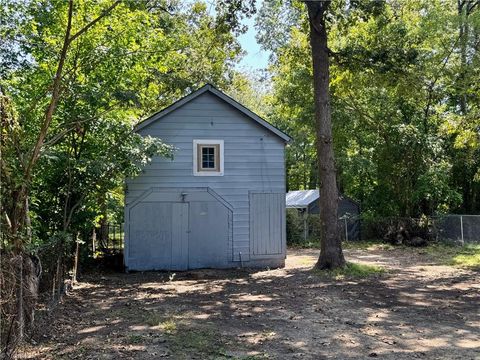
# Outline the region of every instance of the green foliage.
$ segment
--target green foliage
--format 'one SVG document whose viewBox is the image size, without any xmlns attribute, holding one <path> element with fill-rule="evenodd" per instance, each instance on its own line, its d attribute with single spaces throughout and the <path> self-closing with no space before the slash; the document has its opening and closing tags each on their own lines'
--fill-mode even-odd
<svg viewBox="0 0 480 360">
<path fill-rule="evenodd" d="M 480 193 L 478 124 L 479 92 L 474 83 L 479 81 L 479 55 L 475 40 L 480 32 L 480 11 L 474 6 L 467 15 L 460 12 L 455 1 L 420 1 L 414 0 L 387 2 L 343 1 L 333 1 L 329 18 L 329 42 L 331 50 L 331 94 L 334 141 L 340 191 L 361 202 L 363 212 L 375 216 L 413 216 L 460 211 L 470 213 L 480 210 L 479 203 L 475 199 Z M 266 98 L 270 104 L 268 117 L 293 137 L 294 141 L 287 149 L 288 189 L 314 188 L 318 186 L 313 116 L 312 74 L 308 32 L 303 5 L 299 2 L 281 3 L 275 0 L 268 0 L 260 10 L 257 25 L 263 46 L 274 51 L 270 67 L 272 75 L 272 94 Z M 273 45 L 271 39 L 281 39 Z"/>
<path fill-rule="evenodd" d="M 42 150 L 40 160 L 34 169 L 33 179 L 28 185 L 30 201 L 30 214 L 34 235 L 44 240 L 59 231 L 82 232 L 99 221 L 112 217 L 119 219 L 123 203 L 123 179 L 137 175 L 153 156 L 172 156 L 175 150 L 157 138 L 143 137 L 132 131 L 136 122 L 204 83 L 211 82 L 226 89 L 236 75 L 232 65 L 242 51 L 231 30 L 235 26 L 225 18 L 210 15 L 204 2 L 195 2 L 183 5 L 175 1 L 121 1 L 111 12 L 83 32 L 86 25 L 99 16 L 114 2 L 109 0 L 95 1 L 74 1 L 71 35 L 82 32 L 69 46 L 62 76 L 60 96 Z M 10 194 L 26 184 L 22 176 L 43 122 L 45 111 L 50 101 L 52 78 L 57 68 L 58 58 L 64 39 L 68 10 L 68 1 L 12 1 L 0 10 L 2 20 L 0 54 L 2 105 L 2 172 L 2 198 L 16 198 Z M 1 212 L 9 213 L 5 205 Z"/>
<path fill-rule="evenodd" d="M 267 87 L 268 83 L 264 77 L 258 73 L 252 72 L 250 73 L 234 73 L 230 79 L 230 84 L 226 89 L 228 94 L 237 101 L 261 117 L 265 117 L 269 111 L 268 104 L 266 104 L 265 98 L 269 92 Z"/>
<path fill-rule="evenodd" d="M 169 334 L 174 333 L 177 331 L 177 327 L 176 322 L 172 319 L 168 319 L 160 323 L 162 330 Z"/>
<path fill-rule="evenodd" d="M 295 244 L 300 243 L 304 240 L 302 231 L 303 223 L 302 219 L 299 213 L 296 209 L 287 209 L 286 214 L 286 229 L 287 245 L 291 245 Z"/>
<path fill-rule="evenodd" d="M 287 209 L 286 214 L 286 223 L 287 245 L 296 247 L 307 248 L 319 248 L 320 240 L 320 227 L 319 229 L 320 219 L 319 214 L 306 214 L 296 209 Z M 306 227 L 309 231 L 305 233 Z M 341 225 L 343 226 L 343 221 Z"/>
<path fill-rule="evenodd" d="M 316 249 L 316 250 L 320 249 L 320 242 L 319 238 L 313 238 L 311 237 L 306 240 L 306 241 L 294 243 L 288 246 L 292 248 L 305 249 Z M 343 249 L 343 245 L 342 243 L 342 247 Z"/>
</svg>

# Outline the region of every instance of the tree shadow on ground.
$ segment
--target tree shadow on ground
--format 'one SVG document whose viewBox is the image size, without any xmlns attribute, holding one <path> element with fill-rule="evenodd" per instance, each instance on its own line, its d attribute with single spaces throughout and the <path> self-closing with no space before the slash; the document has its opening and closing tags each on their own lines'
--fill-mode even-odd
<svg viewBox="0 0 480 360">
<path fill-rule="evenodd" d="M 415 263 L 397 267 L 398 257 L 389 272 L 383 275 L 364 279 L 344 279 L 340 281 L 316 274 L 306 265 L 270 270 L 203 270 L 172 274 L 159 272 L 124 274 L 108 274 L 86 278 L 71 296 L 67 297 L 61 311 L 52 323 L 52 333 L 37 337 L 36 358 L 56 356 L 62 358 L 121 358 L 152 359 L 162 357 L 176 359 L 263 359 L 279 359 L 366 358 L 380 356 L 384 359 L 437 358 L 464 359 L 477 357 L 480 344 L 478 336 L 480 330 L 478 272 L 448 272 L 426 277 Z M 386 264 L 394 260 L 382 259 Z"/>
</svg>

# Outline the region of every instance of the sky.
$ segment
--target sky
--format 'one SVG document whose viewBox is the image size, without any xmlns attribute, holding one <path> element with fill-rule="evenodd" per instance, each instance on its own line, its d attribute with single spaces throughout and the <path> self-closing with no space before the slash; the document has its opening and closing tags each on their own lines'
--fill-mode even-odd
<svg viewBox="0 0 480 360">
<path fill-rule="evenodd" d="M 247 32 L 239 36 L 238 40 L 245 53 L 244 56 L 238 65 L 238 70 L 245 70 L 249 72 L 253 72 L 257 70 L 265 69 L 267 66 L 270 52 L 262 51 L 260 46 L 255 39 L 256 31 L 254 24 L 255 24 L 255 16 L 248 18 L 243 18 L 242 23 L 248 27 Z M 210 0 L 207 0 L 209 14 L 215 15 L 215 10 L 214 1 Z M 262 6 L 263 0 L 256 0 L 257 11 Z"/>
<path fill-rule="evenodd" d="M 254 70 L 263 69 L 267 67 L 268 64 L 269 52 L 261 50 L 260 46 L 257 42 L 255 38 L 256 32 L 254 25 L 255 20 L 253 16 L 252 18 L 243 19 L 242 23 L 248 26 L 248 30 L 246 33 L 239 36 L 238 39 L 240 43 L 246 54 L 239 64 L 239 69 Z M 261 6 L 261 1 L 257 1 L 257 6 Z"/>
</svg>

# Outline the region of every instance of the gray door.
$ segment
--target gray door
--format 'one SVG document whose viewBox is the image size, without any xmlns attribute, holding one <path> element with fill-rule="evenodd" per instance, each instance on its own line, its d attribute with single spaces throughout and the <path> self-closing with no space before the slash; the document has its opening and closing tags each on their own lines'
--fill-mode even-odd
<svg viewBox="0 0 480 360">
<path fill-rule="evenodd" d="M 182 270 L 211 267 L 226 267 L 232 260 L 232 211 L 228 208 L 216 197 L 205 190 L 195 190 L 159 191 L 153 191 L 140 201 L 132 206 L 129 211 L 128 260 L 128 267 L 133 270 Z"/>
<path fill-rule="evenodd" d="M 189 205 L 188 203 L 173 203 L 172 212 L 172 237 L 171 268 L 173 270 L 184 270 L 188 269 L 188 243 Z"/>
<path fill-rule="evenodd" d="M 256 256 L 281 254 L 283 251 L 283 245 L 285 241 L 285 193 L 250 193 L 250 231 L 253 254 L 251 255 Z"/>
<path fill-rule="evenodd" d="M 183 270 L 188 268 L 188 203 L 162 202 L 141 202 L 134 207 L 130 213 L 130 233 L 131 243 L 129 247 L 130 258 L 137 259 L 139 265 L 135 266 L 144 269 L 170 269 Z"/>
<path fill-rule="evenodd" d="M 232 255 L 229 249 L 229 210 L 217 201 L 211 200 L 209 201 L 194 201 L 190 202 L 190 222 L 189 245 L 189 268 L 223 267 L 227 265 L 229 259 Z"/>
</svg>

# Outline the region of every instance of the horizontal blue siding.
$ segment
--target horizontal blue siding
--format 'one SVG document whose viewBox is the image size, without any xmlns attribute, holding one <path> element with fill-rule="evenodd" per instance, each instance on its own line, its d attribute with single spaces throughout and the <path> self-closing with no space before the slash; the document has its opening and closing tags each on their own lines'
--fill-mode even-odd
<svg viewBox="0 0 480 360">
<path fill-rule="evenodd" d="M 282 139 L 215 96 L 207 92 L 203 94 L 157 121 L 140 130 L 140 134 L 158 137 L 177 148 L 174 154 L 174 160 L 156 157 L 137 178 L 127 180 L 126 206 L 152 187 L 209 187 L 233 207 L 233 251 L 236 262 L 241 251 L 243 261 L 248 261 L 251 253 L 250 228 L 250 214 L 249 191 L 285 193 L 285 167 L 284 150 L 285 144 Z M 224 140 L 224 176 L 193 176 L 193 139 L 207 139 Z"/>
</svg>

